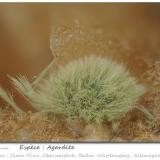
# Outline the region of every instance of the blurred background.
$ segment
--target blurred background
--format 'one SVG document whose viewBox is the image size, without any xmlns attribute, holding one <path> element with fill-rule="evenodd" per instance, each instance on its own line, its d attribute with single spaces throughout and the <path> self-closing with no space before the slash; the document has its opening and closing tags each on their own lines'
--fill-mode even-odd
<svg viewBox="0 0 160 160">
<path fill-rule="evenodd" d="M 7 74 L 14 76 L 19 74 L 26 75 L 29 79 L 36 75 L 52 60 L 53 56 L 50 49 L 49 39 L 51 31 L 54 27 L 73 24 L 74 20 L 77 19 L 82 24 L 88 28 L 93 30 L 99 28 L 103 31 L 103 35 L 109 41 L 110 37 L 125 46 L 127 51 L 128 44 L 135 50 L 133 54 L 147 56 L 158 60 L 160 53 L 160 4 L 152 3 L 138 3 L 140 4 L 132 3 L 1 3 L 0 6 L 0 84 L 10 90 L 10 85 L 8 81 Z M 119 52 L 118 48 L 115 52 Z M 128 60 L 132 61 L 132 57 Z"/>
</svg>

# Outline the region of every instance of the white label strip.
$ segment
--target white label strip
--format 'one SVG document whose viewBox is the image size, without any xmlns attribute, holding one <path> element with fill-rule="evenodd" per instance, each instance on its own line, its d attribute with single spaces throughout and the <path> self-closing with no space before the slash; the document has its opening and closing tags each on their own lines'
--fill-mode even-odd
<svg viewBox="0 0 160 160">
<path fill-rule="evenodd" d="M 160 144 L 156 143 L 154 144 L 137 144 L 139 143 L 131 144 L 127 143 L 121 144 L 111 143 L 113 144 L 107 143 L 78 143 L 80 144 L 74 143 L 47 143 L 49 144 L 43 143 L 32 143 L 34 144 L 24 143 L 19 144 L 15 143 L 11 144 L 3 143 L 5 144 L 0 144 L 0 160 L 32 160 L 42 160 L 40 159 L 47 160 L 80 160 L 160 160 Z"/>
</svg>

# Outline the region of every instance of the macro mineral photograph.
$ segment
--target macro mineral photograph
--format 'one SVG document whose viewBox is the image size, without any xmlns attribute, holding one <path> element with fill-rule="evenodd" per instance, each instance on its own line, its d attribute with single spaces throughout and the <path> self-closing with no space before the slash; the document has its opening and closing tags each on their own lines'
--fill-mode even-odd
<svg viewBox="0 0 160 160">
<path fill-rule="evenodd" d="M 0 3 L 0 142 L 160 142 L 160 20 L 160 3 Z"/>
</svg>

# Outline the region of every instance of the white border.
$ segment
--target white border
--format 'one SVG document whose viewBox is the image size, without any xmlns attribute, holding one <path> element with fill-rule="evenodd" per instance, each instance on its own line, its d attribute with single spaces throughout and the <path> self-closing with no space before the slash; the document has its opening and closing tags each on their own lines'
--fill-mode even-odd
<svg viewBox="0 0 160 160">
<path fill-rule="evenodd" d="M 62 2 L 60 3 L 65 2 L 75 2 L 73 3 L 80 2 L 85 2 L 85 3 L 89 2 L 91 3 L 96 2 L 100 3 L 98 2 L 128 2 L 126 3 L 135 2 L 140 2 L 138 3 L 143 2 L 151 2 L 149 3 L 154 2 L 160 2 L 160 0 L 0 0 L 0 2 L 44 2 L 42 3 L 49 2 Z"/>
</svg>

